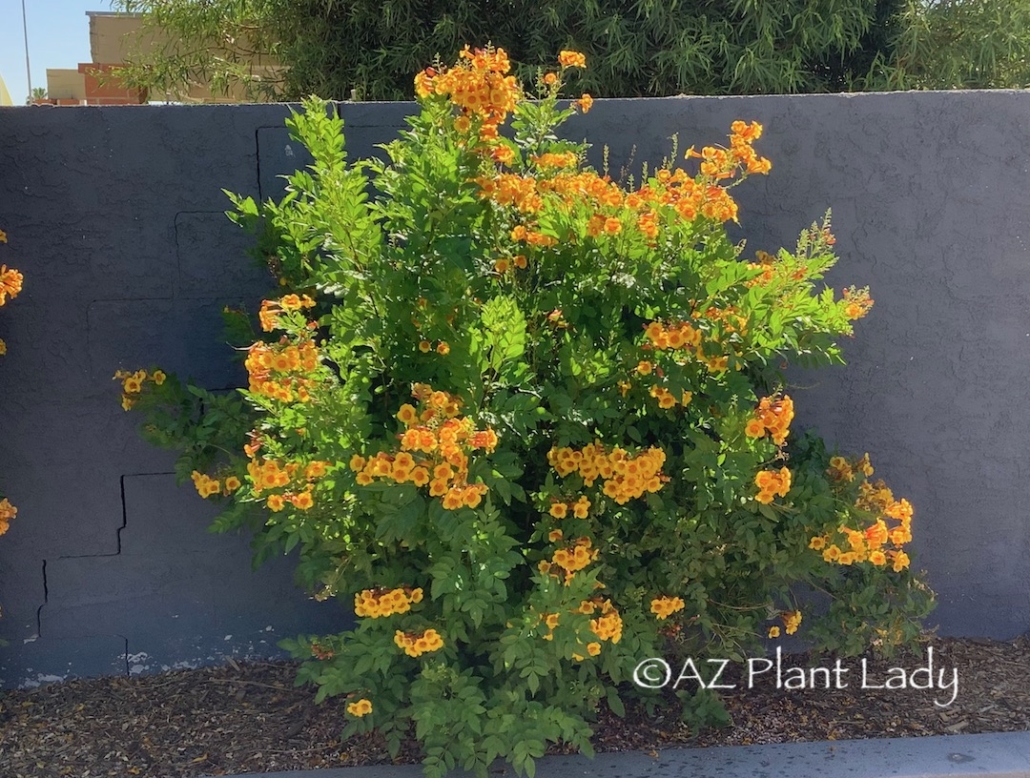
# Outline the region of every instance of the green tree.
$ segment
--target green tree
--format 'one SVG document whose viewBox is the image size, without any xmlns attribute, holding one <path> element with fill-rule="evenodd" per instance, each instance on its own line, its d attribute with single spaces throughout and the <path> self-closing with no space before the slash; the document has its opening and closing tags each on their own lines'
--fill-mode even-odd
<svg viewBox="0 0 1030 778">
<path fill-rule="evenodd" d="M 584 52 L 592 66 L 576 86 L 596 96 L 655 96 L 675 94 L 756 94 L 845 91 L 910 85 L 900 77 L 935 70 L 922 65 L 926 55 L 925 36 L 912 31 L 930 24 L 932 34 L 940 36 L 930 11 L 916 0 L 714 0 L 702 3 L 671 0 L 444 0 L 358 0 L 346 3 L 322 0 L 116 0 L 120 10 L 143 13 L 147 30 L 164 29 L 170 42 L 134 56 L 121 75 L 133 85 L 160 91 L 175 90 L 192 81 L 208 81 L 221 90 L 240 82 L 255 94 L 292 99 L 315 93 L 329 98 L 412 99 L 411 74 L 438 55 L 449 61 L 463 45 L 492 43 L 509 51 L 519 77 L 527 83 L 556 50 L 568 48 Z M 285 66 L 280 81 L 256 80 L 247 63 L 252 52 L 269 54 Z M 894 49 L 899 41 L 916 53 L 897 67 Z"/>
<path fill-rule="evenodd" d="M 1030 85 L 1030 2 L 1026 0 L 906 0 L 893 40 L 893 67 L 887 85 L 892 88 L 951 89 L 1023 88 Z"/>
</svg>

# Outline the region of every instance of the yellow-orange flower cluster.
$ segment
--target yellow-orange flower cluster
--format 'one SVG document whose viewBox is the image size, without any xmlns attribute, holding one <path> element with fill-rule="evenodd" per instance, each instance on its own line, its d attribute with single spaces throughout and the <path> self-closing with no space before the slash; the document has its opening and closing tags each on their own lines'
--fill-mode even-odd
<svg viewBox="0 0 1030 778">
<path fill-rule="evenodd" d="M 497 273 L 502 274 L 507 273 L 513 266 L 518 269 L 526 269 L 528 266 L 528 261 L 524 255 L 519 254 L 510 259 L 505 257 L 500 258 L 494 262 L 494 269 Z"/>
<path fill-rule="evenodd" d="M 593 632 L 601 641 L 610 640 L 613 644 L 618 643 L 621 639 L 623 627 L 623 623 L 620 615 L 609 599 L 600 604 L 601 616 L 591 620 L 590 625 Z"/>
<path fill-rule="evenodd" d="M 785 396 L 781 399 L 766 397 L 761 400 L 755 416 L 748 421 L 745 430 L 748 437 L 760 438 L 769 433 L 774 443 L 779 447 L 784 444 L 789 431 L 789 426 L 794 416 L 794 407 L 790 396 Z"/>
<path fill-rule="evenodd" d="M 415 88 L 417 96 L 423 99 L 435 94 L 448 97 L 453 104 L 461 109 L 463 116 L 479 118 L 480 123 L 479 136 L 482 141 L 492 141 L 498 138 L 497 127 L 504 122 L 522 95 L 516 77 L 504 75 L 510 71 L 510 62 L 504 49 L 477 49 L 473 52 L 466 46 L 460 54 L 460 59 L 457 66 L 439 72 L 429 67 L 415 76 Z"/>
<path fill-rule="evenodd" d="M 260 438 L 256 438 L 256 442 L 244 447 L 251 459 L 247 467 L 252 483 L 252 489 L 255 495 L 259 495 L 262 491 L 286 487 L 292 482 L 296 484 L 294 491 L 272 494 L 267 497 L 266 504 L 272 511 L 282 511 L 288 502 L 300 510 L 307 510 L 314 506 L 313 490 L 314 486 L 313 481 L 325 475 L 331 463 L 317 460 L 304 465 L 299 462 L 288 462 L 283 465 L 273 459 L 261 459 L 254 456 L 261 443 Z"/>
<path fill-rule="evenodd" d="M 651 347 L 660 350 L 696 349 L 700 347 L 702 335 L 700 330 L 696 329 L 689 323 L 684 322 L 671 324 L 666 326 L 656 321 L 646 325 L 645 334 Z"/>
<path fill-rule="evenodd" d="M 229 476 L 224 479 L 224 487 L 222 481 L 210 477 L 197 471 L 192 471 L 191 478 L 200 496 L 206 498 L 219 493 L 228 495 L 240 488 L 241 482 L 239 478 L 233 475 Z"/>
<path fill-rule="evenodd" d="M 538 156 L 531 157 L 530 161 L 534 163 L 539 169 L 558 169 L 567 168 L 575 166 L 578 160 L 576 153 L 570 151 L 554 153 L 552 152 L 544 153 Z"/>
<path fill-rule="evenodd" d="M 559 54 L 559 64 L 564 68 L 573 67 L 582 69 L 586 67 L 586 59 L 584 54 L 570 50 L 562 50 Z"/>
<path fill-rule="evenodd" d="M 722 308 L 715 306 L 710 306 L 703 310 L 696 310 L 690 315 L 695 319 L 703 318 L 718 325 L 726 333 L 732 333 L 736 332 L 742 335 L 747 331 L 747 317 L 741 314 L 740 310 L 734 306 L 729 306 Z"/>
<path fill-rule="evenodd" d="M 675 395 L 664 387 L 656 385 L 650 388 L 650 396 L 654 397 L 658 402 L 659 407 L 663 409 L 670 409 L 674 407 L 678 404 Z M 692 392 L 686 391 L 681 394 L 679 404 L 686 406 L 691 402 L 693 396 Z"/>
<path fill-rule="evenodd" d="M 672 170 L 665 168 L 659 169 L 653 178 L 627 197 L 625 205 L 639 212 L 656 209 L 670 210 L 684 221 L 692 221 L 699 216 L 723 222 L 736 219 L 739 208 L 727 189 L 718 182 L 733 177 L 743 163 L 735 162 L 731 153 L 706 146 L 703 154 L 699 155 L 691 149 L 686 157 L 699 156 L 705 158 L 699 177 L 691 177 L 682 167 Z M 754 154 L 749 144 L 741 147 Z"/>
<path fill-rule="evenodd" d="M 663 620 L 672 614 L 681 610 L 685 607 L 684 601 L 678 597 L 672 597 L 663 596 L 655 598 L 651 602 L 651 612 L 654 613 L 659 620 Z"/>
<path fill-rule="evenodd" d="M 589 499 L 585 496 L 580 496 L 575 503 L 569 503 L 558 501 L 553 502 L 549 510 L 550 515 L 557 519 L 564 519 L 571 513 L 576 518 L 583 519 L 587 518 L 591 503 Z"/>
<path fill-rule="evenodd" d="M 685 170 L 679 168 L 673 171 L 665 169 L 659 170 L 654 179 L 643 186 L 627 199 L 627 205 L 633 207 L 638 202 L 640 208 L 651 208 L 656 206 L 673 211 L 682 220 L 689 222 L 700 216 L 722 222 L 737 218 L 738 206 L 725 188 L 712 181 L 706 181 L 702 178 L 695 179 L 688 175 Z"/>
<path fill-rule="evenodd" d="M 859 495 L 855 504 L 858 509 L 878 515 L 875 521 L 865 529 L 853 529 L 841 524 L 836 533 L 816 536 L 810 540 L 809 548 L 821 552 L 825 561 L 845 565 L 866 562 L 878 567 L 890 565 L 896 573 L 909 567 L 910 558 L 901 548 L 912 540 L 911 525 L 914 509 L 907 499 L 896 500 L 891 490 L 881 480 L 874 483 L 863 481 L 859 487 Z M 869 475 L 873 474 L 867 455 L 853 464 L 841 457 L 832 458 L 830 472 L 837 480 L 851 480 L 854 469 Z M 898 522 L 893 527 L 888 524 L 888 519 Z"/>
<path fill-rule="evenodd" d="M 543 635 L 543 639 L 550 641 L 553 640 L 553 631 L 557 628 L 560 618 L 560 614 L 556 613 L 552 613 L 548 614 L 538 614 L 538 623 L 545 623 L 549 631 Z"/>
<path fill-rule="evenodd" d="M 849 319 L 854 320 L 864 317 L 872 307 L 874 302 L 870 297 L 868 288 L 858 289 L 853 286 L 843 290 L 843 302 L 845 306 L 845 314 Z"/>
<path fill-rule="evenodd" d="M 127 411 L 131 409 L 135 403 L 137 398 L 132 396 L 140 394 L 146 381 L 151 380 L 157 385 L 162 385 L 166 379 L 166 374 L 160 370 L 155 370 L 152 374 L 148 374 L 146 370 L 139 370 L 133 373 L 126 371 L 120 370 L 115 373 L 113 379 L 122 381 L 122 408 Z"/>
<path fill-rule="evenodd" d="M 583 537 L 577 540 L 574 546 L 556 550 L 551 560 L 551 564 L 562 568 L 569 573 L 574 573 L 584 568 L 597 558 L 598 554 L 597 550 L 591 548 L 591 542 L 589 538 Z"/>
<path fill-rule="evenodd" d="M 287 486 L 299 468 L 299 464 L 291 462 L 284 465 L 273 459 L 263 459 L 253 458 L 248 464 L 248 472 L 253 483 L 253 491 L 257 494 L 265 490 Z"/>
<path fill-rule="evenodd" d="M 470 418 L 456 418 L 460 410 L 460 399 L 445 392 L 432 390 L 431 385 L 414 384 L 413 396 L 419 402 L 420 410 L 409 404 L 403 405 L 396 416 L 408 428 L 399 436 L 401 452 L 394 454 L 382 452 L 367 460 L 356 453 L 349 463 L 359 485 L 368 485 L 376 478 L 390 479 L 398 483 L 410 482 L 420 487 L 429 484 L 429 496 L 442 498 L 443 507 L 449 511 L 464 507 L 476 508 L 488 490 L 485 484 L 468 484 L 468 452 L 478 449 L 493 451 L 499 440 L 493 429 L 475 430 Z M 412 453 L 427 455 L 417 459 Z"/>
<path fill-rule="evenodd" d="M 782 467 L 779 472 L 771 471 L 761 471 L 755 475 L 755 483 L 760 490 L 755 499 L 759 502 L 765 504 L 771 503 L 776 495 L 785 497 L 789 491 L 791 482 L 791 473 L 786 467 Z"/>
<path fill-rule="evenodd" d="M 3 498 L 0 502 L 0 535 L 4 534 L 8 531 L 10 521 L 16 516 L 18 509 L 9 502 L 8 498 Z"/>
<path fill-rule="evenodd" d="M 592 171 L 573 172 L 559 173 L 551 178 L 541 179 L 537 184 L 539 191 L 558 195 L 561 203 L 567 208 L 586 202 L 595 213 L 603 208 L 614 209 L 622 206 L 626 196 L 622 189 L 607 176 L 603 177 Z M 598 214 L 601 218 L 602 228 L 605 220 L 603 215 Z M 603 229 L 597 229 L 593 234 L 599 234 Z"/>
<path fill-rule="evenodd" d="M 453 419 L 459 415 L 462 403 L 460 397 L 441 391 L 434 391 L 430 385 L 415 383 L 413 387 L 413 396 L 422 406 L 421 413 L 411 404 L 403 404 L 396 416 L 406 428 L 417 427 L 420 422 L 432 429 L 439 428 L 442 418 Z M 418 447 L 413 445 L 408 447 L 408 451 Z"/>
<path fill-rule="evenodd" d="M 846 481 L 851 482 L 854 478 L 857 471 L 868 477 L 874 474 L 874 470 L 871 465 L 868 452 L 863 457 L 853 462 L 849 462 L 845 457 L 837 456 L 831 458 L 827 474 L 836 481 Z"/>
<path fill-rule="evenodd" d="M 692 351 L 694 358 L 706 365 L 711 372 L 722 372 L 728 368 L 729 357 L 723 354 L 707 355 L 702 344 L 702 331 L 686 322 L 673 322 L 667 326 L 658 321 L 654 321 L 645 326 L 645 336 L 648 342 L 641 347 L 645 350 L 664 350 L 684 352 Z M 692 314 L 696 318 L 704 317 L 715 321 L 722 320 L 736 313 L 735 309 L 718 310 L 710 308 L 702 314 L 698 313 Z M 737 326 L 729 321 L 722 321 L 722 328 L 729 333 L 738 329 L 744 331 L 745 323 L 742 317 L 737 317 Z M 714 343 L 718 339 L 711 336 L 710 341 Z M 673 407 L 666 400 L 666 407 Z M 677 361 L 682 363 L 681 357 L 676 357 Z M 661 371 L 656 369 L 657 374 L 661 377 Z"/>
<path fill-rule="evenodd" d="M 0 306 L 5 305 L 8 295 L 12 300 L 19 294 L 22 289 L 23 281 L 23 274 L 14 269 L 8 269 L 6 265 L 0 265 Z"/>
<path fill-rule="evenodd" d="M 701 171 L 695 179 L 682 169 L 660 169 L 652 179 L 635 191 L 627 192 L 610 180 L 593 172 L 576 170 L 578 160 L 573 152 L 549 152 L 533 158 L 539 176 L 507 174 L 482 175 L 474 180 L 480 185 L 480 196 L 517 209 L 523 216 L 541 211 L 546 194 L 557 195 L 555 205 L 566 212 L 586 210 L 586 236 L 596 238 L 617 236 L 632 227 L 653 246 L 660 232 L 661 213 L 669 212 L 688 222 L 701 217 L 722 221 L 737 219 L 737 205 L 721 182 L 736 175 L 769 172 L 769 161 L 757 157 L 751 145 L 761 134 L 761 125 L 734 122 L 728 149 L 705 148 L 701 154 L 690 150 L 688 156 L 702 157 Z M 539 232 L 532 221 L 517 225 L 511 234 L 512 240 L 544 247 L 554 245 L 557 237 Z M 510 146 L 502 144 L 490 149 L 495 161 L 510 165 L 514 155 Z M 433 84 L 441 77 L 426 71 L 415 80 L 426 96 L 434 90 Z M 576 105 L 586 113 L 594 101 L 585 93 Z M 573 241 L 578 237 L 573 229 L 566 238 Z"/>
<path fill-rule="evenodd" d="M 330 660 L 335 656 L 335 652 L 330 648 L 323 646 L 317 642 L 313 642 L 310 647 L 311 655 L 315 658 L 324 661 Z"/>
<path fill-rule="evenodd" d="M 348 713 L 357 717 L 362 717 L 371 713 L 373 709 L 371 701 L 367 699 L 361 699 L 353 703 L 347 704 L 347 711 Z"/>
<path fill-rule="evenodd" d="M 891 490 L 881 481 L 877 481 L 875 485 L 867 483 L 860 487 L 860 495 L 856 503 L 859 507 L 866 507 L 870 509 L 880 508 L 885 515 L 899 521 L 903 524 L 910 524 L 913 513 L 913 509 L 908 500 L 904 499 L 898 501 L 894 500 Z"/>
<path fill-rule="evenodd" d="M 599 440 L 578 451 L 568 448 L 553 448 L 548 454 L 548 463 L 563 477 L 575 472 L 581 475 L 586 486 L 590 487 L 599 476 L 604 482 L 603 493 L 621 505 L 648 492 L 657 492 L 663 485 L 661 470 L 666 458 L 663 450 L 653 447 L 634 456 L 618 446 L 607 452 Z"/>
<path fill-rule="evenodd" d="M 480 187 L 480 196 L 494 200 L 499 204 L 513 206 L 523 215 L 535 214 L 542 207 L 544 195 L 550 194 L 556 197 L 555 205 L 567 212 L 574 208 L 580 208 L 585 204 L 594 214 L 588 218 L 586 233 L 589 237 L 612 236 L 622 233 L 623 225 L 615 210 L 623 205 L 625 193 L 607 177 L 601 177 L 593 172 L 578 172 L 564 169 L 576 165 L 576 155 L 571 152 L 545 154 L 536 159 L 539 168 L 553 173 L 550 177 L 519 176 L 511 174 L 475 178 Z M 542 246 L 554 245 L 556 238 L 534 231 L 535 223 L 518 224 L 510 235 L 514 240 Z"/>
<path fill-rule="evenodd" d="M 586 650 L 588 655 L 593 657 L 599 655 L 601 652 L 601 644 L 598 642 L 591 642 L 586 645 Z M 576 652 L 572 652 L 571 658 L 578 662 L 584 661 L 586 657 Z M 578 647 L 584 647 L 581 642 Z"/>
<path fill-rule="evenodd" d="M 802 615 L 801 611 L 792 611 L 790 612 L 782 612 L 780 616 L 784 624 L 785 630 L 788 635 L 792 635 L 796 633 L 802 620 Z"/>
<path fill-rule="evenodd" d="M 287 403 L 295 401 L 306 402 L 310 399 L 310 390 L 315 382 L 303 375 L 315 372 L 319 361 L 318 349 L 312 341 L 304 341 L 299 345 L 289 344 L 285 338 L 278 344 L 273 346 L 263 342 L 257 342 L 251 346 L 245 364 L 249 377 L 249 391 Z"/>
<path fill-rule="evenodd" d="M 762 285 L 770 283 L 775 278 L 776 268 L 775 262 L 776 257 L 766 252 L 760 250 L 756 252 L 757 263 L 748 263 L 748 268 L 752 270 L 762 270 L 760 275 L 745 282 L 745 286 L 749 288 L 758 285 Z"/>
<path fill-rule="evenodd" d="M 510 234 L 511 241 L 520 242 L 524 242 L 532 246 L 536 246 L 544 248 L 558 244 L 557 239 L 542 232 L 531 229 L 525 225 L 519 224 L 514 227 Z"/>
<path fill-rule="evenodd" d="M 396 614 L 402 614 L 410 611 L 411 605 L 420 603 L 423 598 L 423 592 L 421 588 L 410 589 L 406 588 L 396 588 L 391 590 L 379 589 L 365 590 L 355 595 L 354 606 L 357 617 L 377 618 L 386 617 Z"/>
<path fill-rule="evenodd" d="M 599 641 L 610 640 L 614 643 L 618 643 L 622 635 L 623 625 L 621 616 L 609 600 L 598 597 L 582 601 L 579 607 L 569 613 L 592 616 L 600 610 L 600 616 L 590 619 L 590 630 Z M 538 614 L 538 623 L 546 624 L 547 632 L 542 634 L 544 640 L 553 640 L 553 632 L 558 627 L 560 619 L 560 613 Z M 588 656 L 598 656 L 601 651 L 600 642 L 590 641 L 585 646 Z M 572 657 L 578 661 L 582 661 L 585 657 L 574 653 Z"/>
<path fill-rule="evenodd" d="M 278 300 L 263 300 L 259 313 L 259 321 L 263 331 L 270 332 L 279 327 L 279 317 L 283 311 L 289 312 L 314 307 L 315 301 L 308 295 L 299 296 L 295 294 L 289 294 Z"/>
<path fill-rule="evenodd" d="M 422 633 L 406 633 L 400 630 L 395 632 L 395 644 L 411 657 L 417 657 L 423 654 L 435 651 L 443 647 L 444 643 L 442 639 L 435 629 L 428 629 Z"/>
<path fill-rule="evenodd" d="M 220 481 L 194 470 L 191 476 L 194 485 L 201 497 L 206 498 L 220 492 L 222 487 Z"/>
<path fill-rule="evenodd" d="M 537 180 L 531 176 L 522 176 L 514 174 L 505 173 L 491 177 L 481 176 L 474 180 L 480 187 L 479 197 L 486 199 L 490 199 L 502 206 L 514 206 L 521 214 L 530 214 L 538 212 L 543 205 L 543 201 L 537 189 Z"/>
<path fill-rule="evenodd" d="M 506 174 L 477 177 L 482 197 L 496 200 L 499 204 L 515 206 L 521 214 L 533 214 L 541 209 L 543 194 L 554 193 L 559 198 L 556 204 L 567 212 L 587 206 L 589 215 L 586 226 L 587 237 L 618 236 L 631 223 L 652 244 L 659 234 L 659 213 L 663 208 L 673 211 L 681 218 L 689 221 L 701 216 L 724 221 L 736 218 L 737 206 L 724 187 L 703 178 L 696 180 L 682 170 L 660 170 L 654 180 L 635 191 L 627 193 L 609 179 L 593 172 L 569 170 L 576 162 L 575 155 L 568 153 L 545 154 L 538 158 L 539 171 L 551 174 L 539 178 Z M 555 239 L 533 231 L 534 224 L 518 225 L 511 235 L 513 239 L 541 245 L 552 245 Z M 624 207 L 637 214 L 629 221 L 617 209 Z M 579 104 L 585 112 L 593 101 L 585 94 Z M 554 165 L 542 164 L 546 160 Z"/>
<path fill-rule="evenodd" d="M 771 169 L 771 161 L 758 156 L 751 145 L 762 136 L 763 127 L 756 122 L 748 123 L 738 120 L 731 123 L 730 148 L 704 147 L 699 154 L 691 148 L 686 154 L 687 158 L 699 158 L 703 160 L 700 166 L 701 176 L 714 180 L 721 180 L 732 178 L 740 169 L 749 174 L 767 174 Z"/>
</svg>

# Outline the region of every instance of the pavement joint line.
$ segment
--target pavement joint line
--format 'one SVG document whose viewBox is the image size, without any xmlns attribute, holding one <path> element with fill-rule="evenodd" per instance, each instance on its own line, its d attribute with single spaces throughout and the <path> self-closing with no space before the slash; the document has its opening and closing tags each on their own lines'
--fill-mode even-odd
<svg viewBox="0 0 1030 778">
<path fill-rule="evenodd" d="M 600 753 L 592 760 L 581 755 L 545 757 L 536 761 L 537 778 L 571 778 L 575 776 L 607 778 L 1030 778 L 1030 731 L 1021 732 L 829 741 L 743 746 L 663 749 L 654 756 L 644 752 Z M 237 778 L 419 778 L 422 774 L 421 765 L 384 765 L 266 773 L 250 773 Z M 499 763 L 490 769 L 490 776 L 513 776 L 512 767 Z M 460 771 L 447 774 L 452 778 L 464 778 L 472 774 Z"/>
</svg>

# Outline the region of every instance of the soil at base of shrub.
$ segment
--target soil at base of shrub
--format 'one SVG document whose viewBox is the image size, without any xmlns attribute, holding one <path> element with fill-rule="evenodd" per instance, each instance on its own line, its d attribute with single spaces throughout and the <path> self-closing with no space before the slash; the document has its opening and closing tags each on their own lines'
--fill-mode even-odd
<svg viewBox="0 0 1030 778">
<path fill-rule="evenodd" d="M 316 707 L 311 688 L 294 688 L 295 662 L 235 662 L 223 667 L 169 672 L 161 675 L 77 680 L 30 690 L 0 692 L 0 760 L 5 778 L 133 776 L 181 778 L 420 761 L 417 742 L 406 742 L 397 761 L 389 757 L 382 739 L 371 734 L 340 743 L 346 700 L 333 698 Z M 933 639 L 934 689 L 910 688 L 926 683 L 926 672 L 911 676 L 914 670 L 927 667 L 928 651 L 866 662 L 866 687 L 902 682 L 896 668 L 906 671 L 906 688 L 862 688 L 862 659 L 842 660 L 837 675 L 835 658 L 783 655 L 780 680 L 801 678 L 791 667 L 827 668 L 828 672 L 804 673 L 809 689 L 777 689 L 775 668 L 749 681 L 745 667 L 730 665 L 721 682 L 738 688 L 721 692 L 734 724 L 694 734 L 679 718 L 673 696 L 661 702 L 651 718 L 639 707 L 629 705 L 624 719 L 602 709 L 594 730 L 597 751 L 639 750 L 653 754 L 669 748 L 1030 730 L 1030 638 L 1007 641 Z M 949 701 L 954 670 L 958 676 L 958 694 L 946 708 L 934 704 Z M 670 660 L 675 678 L 683 668 Z"/>
</svg>

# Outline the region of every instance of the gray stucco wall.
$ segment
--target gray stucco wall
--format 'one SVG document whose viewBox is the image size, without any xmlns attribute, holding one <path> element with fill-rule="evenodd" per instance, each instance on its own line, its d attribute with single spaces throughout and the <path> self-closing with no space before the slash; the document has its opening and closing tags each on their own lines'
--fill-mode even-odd
<svg viewBox="0 0 1030 778">
<path fill-rule="evenodd" d="M 344 627 L 349 617 L 337 603 L 316 603 L 292 587 L 289 557 L 251 573 L 247 537 L 206 534 L 213 511 L 189 486 L 174 487 L 171 453 L 152 449 L 134 431 L 138 420 L 118 407 L 114 370 L 158 363 L 215 390 L 242 384 L 219 340 L 221 307 L 228 303 L 253 303 L 269 290 L 270 278 L 244 255 L 249 238 L 225 218 L 222 190 L 273 197 L 303 154 L 284 129 L 285 106 L 145 107 L 0 109 L 0 224 L 10 235 L 0 261 L 25 273 L 24 293 L 0 311 L 0 335 L 10 347 L 0 363 L 0 484 L 20 510 L 0 545 L 0 639 L 0 683 L 19 686 L 74 675 L 151 672 L 165 668 L 223 661 L 225 656 L 273 656 L 280 637 Z M 1010 638 L 1030 630 L 1030 533 L 1028 529 L 1030 420 L 1024 410 L 1030 373 L 1030 95 L 1011 91 L 607 101 L 566 125 L 569 136 L 591 140 L 600 167 L 600 147 L 608 144 L 612 172 L 662 160 L 676 132 L 682 149 L 720 142 L 734 119 L 758 120 L 767 127 L 758 149 L 773 160 L 773 173 L 740 186 L 741 230 L 751 249 L 793 246 L 800 231 L 831 207 L 841 262 L 827 277 L 831 286 L 869 285 L 877 304 L 845 347 L 849 367 L 795 375 L 798 424 L 815 426 L 845 451 L 870 452 L 879 475 L 916 506 L 914 553 L 941 599 L 932 621 L 944 635 Z M 396 135 L 410 104 L 341 104 L 350 153 L 362 157 Z"/>
</svg>

